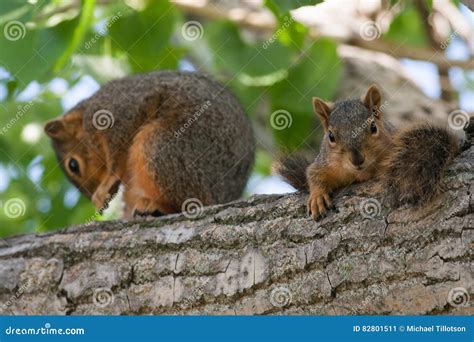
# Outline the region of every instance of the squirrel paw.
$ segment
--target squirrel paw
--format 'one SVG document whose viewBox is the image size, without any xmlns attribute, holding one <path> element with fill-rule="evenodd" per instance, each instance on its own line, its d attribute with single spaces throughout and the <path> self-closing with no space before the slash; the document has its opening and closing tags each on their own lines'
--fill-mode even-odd
<svg viewBox="0 0 474 342">
<path fill-rule="evenodd" d="M 133 218 L 144 217 L 150 216 L 155 217 L 159 217 L 164 215 L 163 213 L 158 210 L 150 211 L 145 211 L 143 212 L 136 209 L 133 212 Z"/>
<path fill-rule="evenodd" d="M 160 211 L 160 210 L 156 208 L 154 203 L 150 200 L 146 198 L 140 198 L 137 202 L 132 212 L 132 216 L 135 217 L 133 218 L 150 216 L 157 217 L 165 215 Z"/>
<path fill-rule="evenodd" d="M 99 213 L 108 208 L 108 205 L 112 198 L 117 192 L 119 188 L 120 184 L 120 180 L 115 176 L 111 176 L 106 179 L 96 190 L 91 199 Z"/>
<path fill-rule="evenodd" d="M 111 195 L 108 192 L 104 191 L 97 191 L 93 194 L 92 199 L 92 201 L 99 212 L 101 212 L 106 209 L 107 209 L 108 205 L 108 203 L 111 199 Z"/>
<path fill-rule="evenodd" d="M 308 214 L 312 216 L 314 220 L 318 220 L 326 215 L 327 209 L 333 209 L 334 207 L 329 195 L 326 191 L 318 190 L 320 191 L 311 192 L 309 197 L 307 203 Z"/>
</svg>

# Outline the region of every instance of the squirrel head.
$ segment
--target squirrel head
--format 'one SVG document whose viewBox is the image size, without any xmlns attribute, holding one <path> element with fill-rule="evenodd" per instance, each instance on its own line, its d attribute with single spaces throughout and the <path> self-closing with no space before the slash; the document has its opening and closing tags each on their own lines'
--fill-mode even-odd
<svg viewBox="0 0 474 342">
<path fill-rule="evenodd" d="M 316 97 L 313 98 L 313 108 L 324 128 L 325 133 L 323 139 L 321 148 L 325 151 L 327 161 L 340 165 L 353 172 L 363 171 L 374 162 L 377 155 L 374 151 L 378 149 L 384 142 L 381 138 L 385 133 L 385 128 L 382 121 L 381 100 L 381 95 L 377 86 L 373 85 L 367 91 L 365 95 L 362 99 L 354 99 L 339 101 L 334 103 L 326 102 Z"/>
<path fill-rule="evenodd" d="M 85 134 L 83 123 L 83 113 L 79 110 L 73 110 L 61 116 L 46 123 L 44 129 L 46 134 L 51 138 L 58 162 L 61 168 L 68 178 L 86 197 L 90 199 L 106 175 L 105 155 L 99 151 L 97 140 Z"/>
</svg>

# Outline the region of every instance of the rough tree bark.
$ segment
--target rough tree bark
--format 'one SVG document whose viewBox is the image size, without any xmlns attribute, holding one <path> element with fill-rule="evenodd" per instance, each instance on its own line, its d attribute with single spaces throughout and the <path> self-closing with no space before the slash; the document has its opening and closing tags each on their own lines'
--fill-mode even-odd
<svg viewBox="0 0 474 342">
<path fill-rule="evenodd" d="M 312 221 L 305 213 L 305 194 L 261 196 L 228 204 L 206 208 L 192 219 L 179 215 L 134 222 L 113 221 L 73 227 L 48 234 L 33 234 L 9 238 L 0 242 L 0 314 L 7 314 L 314 314 L 323 315 L 346 314 L 474 314 L 474 307 L 468 298 L 474 295 L 474 217 L 473 212 L 474 174 L 474 146 L 460 155 L 450 168 L 445 181 L 445 191 L 430 205 L 420 208 L 404 208 L 393 210 L 384 205 L 382 195 L 373 191 L 373 182 L 356 185 L 338 193 L 335 198 L 338 210 L 319 222 Z"/>
</svg>

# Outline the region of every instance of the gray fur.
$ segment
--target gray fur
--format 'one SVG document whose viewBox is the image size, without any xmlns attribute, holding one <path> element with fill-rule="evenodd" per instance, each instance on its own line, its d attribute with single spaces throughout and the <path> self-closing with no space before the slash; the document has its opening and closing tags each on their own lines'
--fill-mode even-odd
<svg viewBox="0 0 474 342">
<path fill-rule="evenodd" d="M 197 198 L 205 204 L 223 203 L 236 199 L 241 195 L 248 179 L 254 160 L 255 144 L 250 123 L 245 113 L 233 95 L 221 85 L 204 74 L 198 73 L 167 71 L 161 71 L 152 73 L 127 77 L 108 83 L 92 96 L 72 109 L 84 109 L 84 127 L 86 132 L 94 131 L 93 114 L 101 109 L 112 112 L 115 121 L 113 127 L 103 131 L 112 149 L 112 158 L 119 166 L 123 163 L 135 135 L 145 124 L 155 120 L 160 124 L 146 144 L 145 151 L 148 162 L 147 169 L 154 175 L 163 192 L 173 203 L 176 208 L 187 198 Z"/>
</svg>

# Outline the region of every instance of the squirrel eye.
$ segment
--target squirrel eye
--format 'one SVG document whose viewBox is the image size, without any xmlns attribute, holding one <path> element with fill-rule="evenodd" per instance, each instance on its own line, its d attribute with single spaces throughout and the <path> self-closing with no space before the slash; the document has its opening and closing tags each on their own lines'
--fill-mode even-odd
<svg viewBox="0 0 474 342">
<path fill-rule="evenodd" d="M 377 127 L 375 121 L 372 121 L 370 126 L 370 130 L 372 134 L 378 133 L 377 132 Z"/>
<path fill-rule="evenodd" d="M 68 167 L 71 172 L 78 175 L 80 172 L 79 164 L 77 160 L 73 158 L 71 158 L 68 162 Z"/>
<path fill-rule="evenodd" d="M 332 131 L 329 131 L 328 136 L 329 139 L 331 143 L 334 143 L 335 141 L 335 137 Z"/>
</svg>

